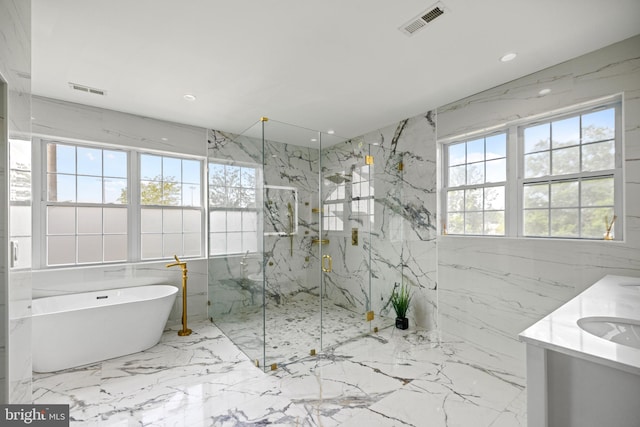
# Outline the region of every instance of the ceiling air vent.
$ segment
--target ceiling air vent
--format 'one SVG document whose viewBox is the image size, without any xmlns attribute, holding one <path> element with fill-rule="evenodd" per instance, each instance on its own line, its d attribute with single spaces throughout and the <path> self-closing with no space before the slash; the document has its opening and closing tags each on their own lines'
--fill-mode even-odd
<svg viewBox="0 0 640 427">
<path fill-rule="evenodd" d="M 427 9 L 401 26 L 399 30 L 408 36 L 412 36 L 419 30 L 425 27 L 436 19 L 444 14 L 448 11 L 440 1 Z"/>
<path fill-rule="evenodd" d="M 103 96 L 106 95 L 106 91 L 100 89 L 88 87 L 88 86 L 78 84 L 70 82 L 69 81 L 69 86 L 74 90 Z"/>
</svg>

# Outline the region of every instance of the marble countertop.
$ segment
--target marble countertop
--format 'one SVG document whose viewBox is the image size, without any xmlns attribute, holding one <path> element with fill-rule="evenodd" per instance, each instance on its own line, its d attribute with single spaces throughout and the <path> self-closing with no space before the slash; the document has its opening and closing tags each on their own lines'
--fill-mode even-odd
<svg viewBox="0 0 640 427">
<path fill-rule="evenodd" d="M 640 350 L 629 346 L 614 343 L 586 332 L 578 326 L 577 321 L 581 318 L 593 316 L 622 318 L 640 321 L 640 278 L 622 276 L 608 275 L 556 310 L 522 332 L 518 337 L 525 343 L 555 351 L 640 375 Z"/>
</svg>

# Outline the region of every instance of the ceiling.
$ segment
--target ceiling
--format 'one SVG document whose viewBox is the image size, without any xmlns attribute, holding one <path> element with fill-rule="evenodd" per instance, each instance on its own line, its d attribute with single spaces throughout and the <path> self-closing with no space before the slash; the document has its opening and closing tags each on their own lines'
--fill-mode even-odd
<svg viewBox="0 0 640 427">
<path fill-rule="evenodd" d="M 37 95 L 197 126 L 239 133 L 257 121 L 261 116 L 321 131 L 334 130 L 336 134 L 349 139 L 627 38 L 640 33 L 640 0 L 442 0 L 439 4 L 445 13 L 409 37 L 398 29 L 436 4 L 432 1 L 346 0 L 303 1 L 299 0 L 239 0 L 229 1 L 193 0 L 178 2 L 171 0 L 32 0 L 32 91 Z M 106 91 L 105 97 L 70 89 L 70 82 Z M 504 63 L 498 59 L 507 52 L 517 52 L 516 60 Z M 195 95 L 195 101 L 184 100 L 185 93 Z"/>
</svg>

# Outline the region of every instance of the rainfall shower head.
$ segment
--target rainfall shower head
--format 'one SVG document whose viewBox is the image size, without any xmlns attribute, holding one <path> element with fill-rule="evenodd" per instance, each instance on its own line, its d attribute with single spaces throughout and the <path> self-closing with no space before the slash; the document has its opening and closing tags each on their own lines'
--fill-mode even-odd
<svg viewBox="0 0 640 427">
<path fill-rule="evenodd" d="M 325 179 L 335 184 L 341 184 L 346 182 L 350 182 L 351 180 L 352 174 L 336 173 L 335 174 L 327 176 L 325 176 Z"/>
</svg>

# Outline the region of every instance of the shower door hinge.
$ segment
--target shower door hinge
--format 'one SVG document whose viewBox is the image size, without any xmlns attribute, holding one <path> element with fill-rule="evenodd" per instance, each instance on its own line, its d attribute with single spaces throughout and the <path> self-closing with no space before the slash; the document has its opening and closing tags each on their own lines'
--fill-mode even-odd
<svg viewBox="0 0 640 427">
<path fill-rule="evenodd" d="M 368 165 L 373 165 L 374 163 L 374 157 L 370 155 L 365 155 L 365 164 Z"/>
<path fill-rule="evenodd" d="M 374 320 L 374 311 L 368 311 L 366 314 L 366 320 L 368 321 L 370 321 Z"/>
</svg>

